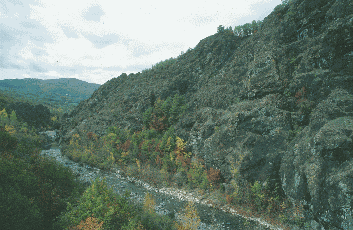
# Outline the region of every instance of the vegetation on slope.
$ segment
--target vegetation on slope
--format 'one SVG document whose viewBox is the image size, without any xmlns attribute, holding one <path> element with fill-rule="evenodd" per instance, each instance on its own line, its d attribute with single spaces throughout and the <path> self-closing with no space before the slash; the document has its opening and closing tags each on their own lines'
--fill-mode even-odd
<svg viewBox="0 0 353 230">
<path fill-rule="evenodd" d="M 162 216 L 155 213 L 154 208 L 155 202 L 151 196 L 147 194 L 143 205 L 134 204 L 128 201 L 128 192 L 123 196 L 116 195 L 108 188 L 104 179 L 94 181 L 89 187 L 76 180 L 75 176 L 72 171 L 52 160 L 40 156 L 40 152 L 45 141 L 44 137 L 36 133 L 40 132 L 33 126 L 29 127 L 26 122 L 18 119 L 14 110 L 9 115 L 3 106 L 0 110 L 0 189 L 1 193 L 0 200 L 0 229 L 126 229 L 189 229 L 198 225 L 199 221 L 194 222 L 195 212 L 192 204 L 188 204 L 182 217 L 186 223 L 179 223 L 173 220 L 173 216 Z M 168 122 L 173 123 L 179 114 L 181 107 L 172 106 L 168 109 L 170 113 L 167 120 L 162 120 L 152 116 L 150 121 L 146 118 L 146 124 L 151 122 L 162 130 L 164 126 L 168 128 Z M 82 157 L 90 151 L 104 151 L 107 143 L 99 146 L 97 136 L 88 132 L 86 144 Z M 106 152 L 111 157 L 106 161 L 98 155 L 96 159 L 103 163 L 98 166 L 109 167 L 114 157 L 110 152 Z M 102 139 L 110 142 L 114 140 L 111 136 Z M 180 101 L 176 96 L 173 105 L 178 105 Z M 88 162 L 98 164 L 91 157 Z M 77 145 L 72 153 L 79 150 Z M 162 111 L 154 110 L 153 114 Z M 181 147 L 183 142 L 176 145 Z M 78 144 L 73 141 L 71 145 Z M 119 132 L 112 128 L 111 131 Z M 13 103 L 19 103 L 15 99 Z M 161 108 L 166 109 L 165 104 Z"/>
<path fill-rule="evenodd" d="M 98 84 L 88 83 L 77 79 L 71 78 L 52 79 L 48 80 L 25 78 L 27 79 L 10 79 L 0 80 L 0 91 L 8 95 L 10 95 L 18 101 L 23 102 L 27 102 L 34 105 L 42 104 L 48 107 L 52 113 L 61 111 L 61 114 L 71 112 L 76 105 L 81 101 L 88 98 L 99 86 Z M 1 95 L 0 97 L 0 104 L 1 102 Z"/>
<path fill-rule="evenodd" d="M 291 203 L 279 194 L 278 189 L 271 192 L 267 186 L 263 186 L 256 181 L 252 185 L 238 176 L 237 167 L 232 168 L 237 181 L 233 184 L 234 192 L 228 194 L 224 192 L 220 170 L 206 167 L 202 159 L 191 161 L 193 154 L 185 149 L 186 142 L 175 135 L 173 126 L 187 109 L 183 103 L 183 97 L 176 95 L 172 98 L 168 98 L 164 101 L 157 99 L 153 107 L 145 111 L 143 115 L 144 126 L 142 131 L 132 133 L 128 130 L 122 130 L 116 127 L 109 128 L 106 135 L 99 138 L 95 133 L 83 131 L 74 135 L 69 144 L 63 147 L 63 153 L 73 160 L 83 162 L 104 169 L 109 169 L 119 167 L 126 175 L 144 180 L 153 185 L 159 187 L 165 186 L 192 189 L 197 189 L 203 193 L 209 193 L 218 199 L 220 207 L 227 204 L 245 216 L 259 216 L 274 224 L 283 224 L 289 223 L 302 224 L 301 216 L 302 206 L 291 207 Z"/>
</svg>

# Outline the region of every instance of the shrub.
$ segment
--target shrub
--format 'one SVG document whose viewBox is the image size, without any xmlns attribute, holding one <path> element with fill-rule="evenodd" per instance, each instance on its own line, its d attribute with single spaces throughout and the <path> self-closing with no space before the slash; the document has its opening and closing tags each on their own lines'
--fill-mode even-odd
<svg viewBox="0 0 353 230">
<path fill-rule="evenodd" d="M 126 129 L 124 129 L 124 130 L 117 127 L 109 127 L 107 130 L 107 134 L 108 134 L 112 133 L 116 135 L 116 141 L 119 143 L 125 143 L 129 138 L 130 140 L 130 131 Z"/>
<path fill-rule="evenodd" d="M 143 113 L 143 124 L 146 128 L 147 129 L 151 128 L 150 127 L 150 125 L 152 117 L 153 108 L 152 107 L 148 109 Z"/>
<path fill-rule="evenodd" d="M 104 145 L 109 145 L 109 147 L 116 148 L 117 144 L 121 142 L 118 139 L 117 135 L 113 133 L 108 133 L 108 134 L 102 137 L 102 139 L 104 143 Z"/>
<path fill-rule="evenodd" d="M 257 210 L 258 211 L 265 209 L 264 208 L 265 195 L 261 185 L 257 180 L 251 187 L 251 193 L 252 191 L 251 197 L 254 202 L 255 207 Z"/>
<path fill-rule="evenodd" d="M 245 205 L 250 203 L 250 188 L 249 184 L 244 180 L 240 179 L 235 183 L 231 185 L 235 188 L 235 191 L 231 194 L 230 199 L 231 200 L 236 204 L 241 205 Z"/>
<path fill-rule="evenodd" d="M 92 217 L 88 217 L 85 221 L 81 221 L 79 225 L 75 227 L 69 229 L 72 230 L 85 230 L 87 229 L 98 230 L 102 229 L 103 222 L 99 223 L 98 222 L 98 221 L 95 217 L 94 219 L 94 215 L 92 213 Z"/>
<path fill-rule="evenodd" d="M 226 200 L 228 204 L 232 204 L 233 202 L 233 197 L 227 194 L 226 196 Z"/>
<path fill-rule="evenodd" d="M 145 197 L 144 204 L 144 209 L 146 212 L 150 212 L 150 213 L 154 212 L 156 202 L 155 204 L 155 202 L 152 196 L 148 193 L 147 193 Z"/>
<path fill-rule="evenodd" d="M 134 216 L 135 212 L 133 207 L 129 205 L 127 199 L 129 195 L 125 193 L 124 197 L 120 197 L 120 196 L 113 193 L 112 189 L 107 189 L 107 185 L 104 178 L 101 182 L 97 178 L 92 184 L 85 192 L 80 199 L 78 204 L 74 208 L 73 204 L 69 203 L 68 202 L 67 211 L 60 219 L 58 223 L 61 227 L 74 226 L 78 225 L 81 220 L 85 220 L 93 214 L 94 214 L 99 221 L 103 221 L 103 228 L 107 229 L 120 228 L 124 225 L 128 223 L 128 220 Z"/>
<path fill-rule="evenodd" d="M 175 158 L 176 163 L 178 166 L 179 167 L 178 170 L 182 168 L 184 169 L 182 170 L 188 171 L 190 167 L 191 159 L 190 160 L 191 154 L 191 152 L 187 153 L 185 147 L 186 143 L 184 143 L 184 140 L 178 137 L 176 137 L 176 146 L 174 152 L 176 155 L 176 160 Z"/>
<path fill-rule="evenodd" d="M 146 228 L 145 229 L 138 217 L 136 217 L 134 218 L 129 220 L 128 224 L 123 226 L 121 229 L 122 230 L 145 230 Z"/>
<path fill-rule="evenodd" d="M 219 188 L 219 184 L 218 184 L 221 178 L 221 173 L 219 169 L 214 169 L 211 167 L 207 172 L 207 177 L 208 181 L 214 185 L 218 185 Z"/>
<path fill-rule="evenodd" d="M 0 153 L 1 151 L 6 152 L 10 152 L 14 150 L 16 148 L 17 144 L 17 140 L 16 138 L 11 136 L 5 129 L 4 127 L 0 126 Z"/>
<path fill-rule="evenodd" d="M 43 228 L 48 229 L 52 224 L 53 218 L 60 214 L 61 211 L 65 209 L 65 202 L 75 200 L 83 186 L 79 186 L 74 180 L 72 173 L 63 166 L 59 166 L 55 163 L 38 155 L 34 150 L 29 158 L 24 158 L 13 155 L 4 154 L 0 156 L 0 206 L 1 218 L 0 223 L 6 223 L 6 227 L 0 229 L 38 229 Z M 26 144 L 30 145 L 30 141 Z"/>
<path fill-rule="evenodd" d="M 175 173 L 177 168 L 177 166 L 174 161 L 170 159 L 170 156 L 166 155 L 165 155 L 162 160 L 163 164 L 162 162 L 162 169 L 166 170 L 169 173 Z"/>
<path fill-rule="evenodd" d="M 131 142 L 132 141 L 128 140 L 121 145 L 122 146 L 117 146 L 117 149 L 121 149 L 122 151 L 127 152 L 129 150 Z"/>
<path fill-rule="evenodd" d="M 153 109 L 152 107 L 146 110 L 143 115 L 143 123 L 146 129 L 152 128 L 160 133 L 167 129 L 178 121 L 185 111 L 186 111 L 187 107 L 185 104 L 185 100 L 183 96 L 179 96 L 178 94 L 175 94 L 173 100 L 170 96 L 163 102 L 159 97 L 154 104 Z"/>
<path fill-rule="evenodd" d="M 32 199 L 22 194 L 16 189 L 9 188 L 6 192 L 1 185 L 0 188 L 0 229 L 21 229 L 25 230 L 40 229 L 42 226 L 43 219 L 42 218 L 42 214 L 39 207 L 34 203 Z"/>
<path fill-rule="evenodd" d="M 168 153 L 173 150 L 174 150 L 176 145 L 175 138 L 176 138 L 174 134 L 174 128 L 172 127 L 170 127 L 164 134 L 161 140 L 161 142 L 159 146 L 159 149 L 166 153 Z"/>
<path fill-rule="evenodd" d="M 138 221 L 135 222 L 141 223 L 144 229 L 153 230 L 172 230 L 176 229 L 174 225 L 174 223 L 172 219 L 167 216 L 157 215 L 159 214 L 148 212 L 140 212 L 140 214 L 134 218 Z"/>
<path fill-rule="evenodd" d="M 89 132 L 87 133 L 87 137 L 90 141 L 91 140 L 97 141 L 98 137 L 95 133 L 91 132 Z"/>
<path fill-rule="evenodd" d="M 170 175 L 166 169 L 164 168 L 163 167 L 160 171 L 160 175 L 164 184 L 162 185 L 164 186 L 166 186 L 170 185 Z"/>
<path fill-rule="evenodd" d="M 200 160 L 198 160 L 196 161 L 191 163 L 191 167 L 188 173 L 187 174 L 190 188 L 191 187 L 199 187 L 202 189 L 206 190 L 208 186 L 209 182 L 208 184 L 207 174 L 205 170 L 205 166 L 202 164 L 201 164 Z"/>
<path fill-rule="evenodd" d="M 151 121 L 150 128 L 154 129 L 161 133 L 162 132 L 167 129 L 167 120 L 166 116 L 158 117 L 154 114 L 153 113 Z"/>
<path fill-rule="evenodd" d="M 198 229 L 199 226 L 201 221 L 198 215 L 198 213 L 194 206 L 192 202 L 188 202 L 188 204 L 185 208 L 185 210 L 183 214 L 181 214 L 181 222 L 180 226 L 178 223 L 178 229 L 186 230 L 191 229 Z"/>
</svg>

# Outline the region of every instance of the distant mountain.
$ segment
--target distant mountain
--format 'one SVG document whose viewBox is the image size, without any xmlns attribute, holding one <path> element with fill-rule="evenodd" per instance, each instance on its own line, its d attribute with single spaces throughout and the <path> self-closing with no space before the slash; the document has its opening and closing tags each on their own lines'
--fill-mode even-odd
<svg viewBox="0 0 353 230">
<path fill-rule="evenodd" d="M 4 93 L 0 91 L 0 110 L 4 108 L 8 103 L 12 103 L 16 101 L 15 99 L 5 93 Z"/>
<path fill-rule="evenodd" d="M 90 83 L 80 80 L 73 78 L 66 78 L 43 80 L 39 79 L 28 78 L 24 79 L 12 79 L 0 80 L 0 90 L 9 93 L 12 97 L 21 98 L 25 98 L 36 102 L 37 103 L 62 105 L 65 110 L 69 110 L 75 106 L 81 101 L 89 98 L 100 86 L 99 84 Z"/>
</svg>

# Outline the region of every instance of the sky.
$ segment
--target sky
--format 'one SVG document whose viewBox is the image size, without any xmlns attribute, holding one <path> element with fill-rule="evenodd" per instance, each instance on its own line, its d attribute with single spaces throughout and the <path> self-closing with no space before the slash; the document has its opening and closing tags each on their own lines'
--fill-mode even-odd
<svg viewBox="0 0 353 230">
<path fill-rule="evenodd" d="M 189 1 L 147 0 L 74 0 L 0 0 L 0 80 L 9 79 L 35 78 L 42 79 L 75 78 L 91 83 L 103 84 L 109 80 L 123 74 L 137 73 L 171 57 L 175 58 L 190 48 L 194 48 L 201 40 L 216 33 L 218 25 L 222 25 L 226 28 L 250 23 L 254 20 L 262 20 L 273 11 L 276 6 L 281 4 L 281 0 L 244 0 L 223 1 L 195 0 Z"/>
</svg>

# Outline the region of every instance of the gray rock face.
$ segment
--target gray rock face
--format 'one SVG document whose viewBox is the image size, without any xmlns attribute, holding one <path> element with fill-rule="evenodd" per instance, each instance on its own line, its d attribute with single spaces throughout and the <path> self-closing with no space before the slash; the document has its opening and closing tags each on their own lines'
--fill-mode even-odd
<svg viewBox="0 0 353 230">
<path fill-rule="evenodd" d="M 324 224 L 328 220 L 333 226 L 348 225 L 352 223 L 351 209 L 353 182 L 353 163 L 352 159 L 353 153 L 353 144 L 352 140 L 353 126 L 353 97 L 344 90 L 334 90 L 327 99 L 319 103 L 311 114 L 309 124 L 294 141 L 295 145 L 287 150 L 283 158 L 280 173 L 282 182 L 282 186 L 287 195 L 292 198 L 310 204 L 314 215 L 318 221 Z"/>
<path fill-rule="evenodd" d="M 279 7 L 264 19 L 262 28 L 256 33 L 247 37 L 237 37 L 231 34 L 215 34 L 204 39 L 193 49 L 180 56 L 173 64 L 163 68 L 153 68 L 142 73 L 128 75 L 124 74 L 105 83 L 93 94 L 91 98 L 80 103 L 63 126 L 62 133 L 63 140 L 68 140 L 75 130 L 84 130 L 103 135 L 106 129 L 112 125 L 137 131 L 142 129 L 142 115 L 157 98 L 165 99 L 177 93 L 185 96 L 189 109 L 175 126 L 176 135 L 187 141 L 187 151 L 192 152 L 194 158 L 202 158 L 207 166 L 220 170 L 225 189 L 231 191 L 231 181 L 236 179 L 232 172 L 232 168 L 237 168 L 240 177 L 252 183 L 257 180 L 262 184 L 267 180 L 270 186 L 280 185 L 280 193 L 296 203 L 302 203 L 307 211 L 306 218 L 318 229 L 353 229 L 352 212 L 353 172 L 353 145 L 352 141 L 353 121 L 353 2 L 346 0 L 339 1 L 329 0 L 293 0 L 283 7 Z"/>
</svg>

